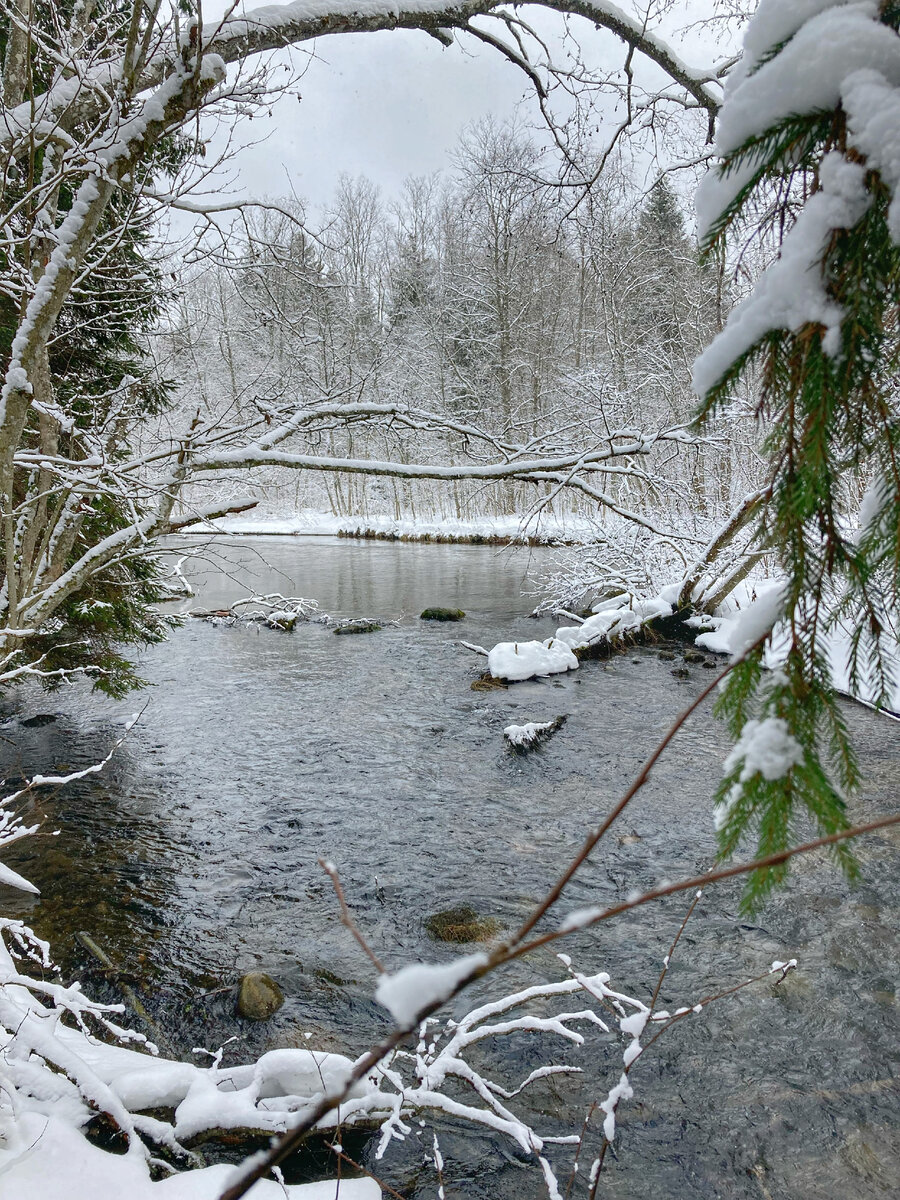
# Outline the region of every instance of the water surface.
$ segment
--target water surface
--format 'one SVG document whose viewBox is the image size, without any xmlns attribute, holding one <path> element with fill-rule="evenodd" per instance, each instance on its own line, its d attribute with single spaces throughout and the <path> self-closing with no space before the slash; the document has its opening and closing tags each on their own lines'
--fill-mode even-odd
<svg viewBox="0 0 900 1200">
<path fill-rule="evenodd" d="M 604 664 L 590 662 L 568 676 L 487 693 L 470 690 L 484 662 L 454 643 L 548 636 L 554 625 L 528 618 L 533 575 L 550 552 L 308 538 L 220 538 L 187 570 L 199 594 L 183 608 L 222 607 L 250 589 L 314 597 L 328 613 L 394 621 L 377 634 L 338 638 L 323 624 L 299 625 L 293 634 L 191 621 L 140 664 L 151 688 L 119 704 L 76 688 L 26 701 L 3 726 L 5 772 L 74 768 L 102 758 L 134 708 L 147 707 L 107 774 L 37 801 L 49 832 L 22 844 L 10 863 L 42 887 L 41 899 L 13 902 L 53 944 L 64 970 L 82 972 L 103 995 L 117 995 L 72 935 L 88 929 L 123 969 L 179 1054 L 239 1035 L 232 1057 L 242 1061 L 272 1045 L 313 1044 L 358 1053 L 386 1024 L 372 997 L 373 971 L 344 926 L 317 859 L 324 854 L 339 866 L 350 906 L 378 955 L 391 966 L 454 952 L 428 941 L 422 920 L 434 911 L 465 902 L 509 928 L 542 895 L 678 713 L 711 677 L 701 666 L 678 680 L 658 647 L 637 649 Z M 798 957 L 801 968 L 780 987 L 765 983 L 678 1026 L 634 1071 L 636 1099 L 624 1112 L 604 1194 L 625 1198 L 889 1196 L 900 1187 L 900 1126 L 896 1093 L 899 839 L 889 830 L 863 844 L 864 882 L 852 891 L 821 857 L 798 865 L 789 886 L 752 922 L 738 916 L 736 884 L 709 892 L 688 929 L 660 1001 L 674 1009 L 766 968 L 773 958 Z M 633 890 L 705 869 L 715 853 L 710 801 L 728 744 L 706 711 L 694 718 L 568 895 L 563 909 L 616 902 Z M 608 970 L 624 990 L 649 997 L 686 902 L 676 897 L 581 937 L 570 950 L 584 970 Z M 489 1137 L 443 1125 L 447 1195 L 489 1198 L 541 1196 L 541 1180 Z M 578 1130 L 586 1108 L 618 1077 L 620 1046 L 594 1037 L 582 1052 L 560 1043 L 545 1052 L 586 1068 L 583 1080 L 540 1084 L 527 1104 L 544 1133 Z M 861 821 L 897 809 L 900 727 L 848 704 L 847 715 L 868 772 L 865 793 L 853 809 Z M 235 1019 L 230 985 L 248 968 L 270 971 L 286 991 L 286 1006 L 264 1027 Z M 376 1169 L 415 1198 L 436 1194 L 415 1136 Z M 567 714 L 564 729 L 536 755 L 514 757 L 502 743 L 503 726 Z M 507 1082 L 541 1062 L 537 1040 L 526 1035 L 497 1050 L 491 1068 Z M 561 965 L 548 950 L 507 971 L 506 987 L 562 976 Z M 468 617 L 458 627 L 420 622 L 417 613 L 432 604 L 463 607 Z M 21 722 L 37 712 L 57 717 L 39 728 Z"/>
</svg>

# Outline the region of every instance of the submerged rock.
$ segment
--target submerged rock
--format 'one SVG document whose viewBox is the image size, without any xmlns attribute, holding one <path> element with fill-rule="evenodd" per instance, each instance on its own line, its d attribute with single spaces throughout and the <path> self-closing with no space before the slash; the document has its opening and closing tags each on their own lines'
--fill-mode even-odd
<svg viewBox="0 0 900 1200">
<path fill-rule="evenodd" d="M 500 927 L 499 922 L 492 918 L 481 918 L 473 907 L 467 905 L 462 905 L 430 915 L 425 921 L 426 931 L 432 940 L 455 943 L 463 943 L 487 941 L 497 933 Z"/>
<path fill-rule="evenodd" d="M 463 610 L 443 607 L 429 607 L 422 611 L 420 615 L 420 620 L 426 620 L 444 622 L 454 622 L 463 620 L 466 615 Z"/>
<path fill-rule="evenodd" d="M 244 975 L 240 981 L 237 1002 L 237 1010 L 240 1015 L 250 1020 L 263 1021 L 268 1019 L 281 1008 L 284 1002 L 284 996 L 280 987 L 269 975 L 261 972 L 251 972 Z"/>
<path fill-rule="evenodd" d="M 382 626 L 378 622 L 372 621 L 351 621 L 337 627 L 333 632 L 337 635 L 362 634 L 376 632 L 381 630 Z"/>
<path fill-rule="evenodd" d="M 25 728 L 39 728 L 50 724 L 56 722 L 58 718 L 55 714 L 38 714 L 32 717 L 24 719 L 20 722 L 21 726 Z"/>
</svg>

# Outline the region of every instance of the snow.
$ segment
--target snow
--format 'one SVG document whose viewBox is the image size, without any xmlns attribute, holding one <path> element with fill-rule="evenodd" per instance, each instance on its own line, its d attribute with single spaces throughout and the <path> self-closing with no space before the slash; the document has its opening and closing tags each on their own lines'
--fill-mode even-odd
<svg viewBox="0 0 900 1200">
<path fill-rule="evenodd" d="M 89 1144 L 73 1127 L 58 1117 L 47 1118 L 32 1112 L 21 1116 L 21 1137 L 25 1149 L 0 1149 L 0 1194 L 12 1200 L 20 1196 L 33 1200 L 77 1200 L 216 1200 L 234 1176 L 234 1167 L 224 1164 L 183 1172 L 155 1183 L 151 1182 L 145 1161 L 136 1155 L 114 1155 Z M 335 1200 L 337 1182 L 333 1179 L 316 1183 L 284 1186 L 268 1179 L 257 1182 L 252 1191 L 255 1200 Z M 340 1200 L 381 1200 L 381 1189 L 372 1179 L 340 1180 Z"/>
<path fill-rule="evenodd" d="M 780 581 L 771 580 L 766 583 L 744 584 L 722 608 L 718 617 L 709 618 L 714 628 L 697 636 L 694 643 L 711 652 L 737 657 L 769 628 L 773 628 L 773 635 L 765 649 L 764 666 L 771 671 L 776 671 L 784 661 L 789 639 L 786 627 L 779 622 L 783 597 Z M 874 704 L 878 697 L 878 682 L 874 674 L 868 675 L 864 670 L 855 687 L 851 686 L 850 663 L 853 629 L 840 625 L 822 632 L 822 642 L 834 687 L 865 703 Z M 889 639 L 882 649 L 889 678 L 887 709 L 900 713 L 900 648 L 895 640 Z M 861 516 L 866 522 L 876 519 L 880 508 L 879 489 L 875 486 Z M 734 601 L 748 603 L 748 608 L 734 610 Z M 758 597 L 749 602 L 750 594 Z"/>
<path fill-rule="evenodd" d="M 559 932 L 564 933 L 579 930 L 602 916 L 605 910 L 600 907 L 592 906 L 571 911 L 562 920 L 559 925 Z"/>
<path fill-rule="evenodd" d="M 460 957 L 445 964 L 413 963 L 394 973 L 382 975 L 376 988 L 375 997 L 391 1014 L 400 1028 L 411 1028 L 416 1024 L 425 1009 L 448 998 L 461 981 L 488 961 L 484 952 Z"/>
<path fill-rule="evenodd" d="M 557 629 L 555 637 L 573 649 L 584 648 L 613 639 L 630 630 L 638 629 L 643 624 L 656 618 L 670 616 L 673 612 L 672 603 L 677 599 L 678 585 L 665 588 L 658 596 L 643 599 L 627 594 L 594 604 L 593 615 L 578 626 L 565 626 Z"/>
<path fill-rule="evenodd" d="M 893 29 L 878 20 L 879 4 L 872 0 L 853 3 L 806 0 L 788 4 L 780 0 L 765 0 L 747 29 L 744 59 L 729 79 L 717 134 L 716 152 L 725 157 L 789 117 L 830 110 L 842 104 L 847 114 L 850 147 L 861 152 L 895 191 L 900 180 L 900 40 Z M 828 297 L 822 282 L 821 259 L 834 230 L 854 227 L 872 202 L 865 185 L 866 166 L 834 150 L 821 162 L 820 187 L 808 200 L 783 241 L 779 258 L 764 274 L 751 295 L 731 313 L 724 329 L 695 363 L 694 388 L 705 396 L 734 362 L 770 330 L 796 331 L 809 322 L 825 326 L 824 348 L 831 356 L 840 353 L 842 309 Z M 698 228 L 704 237 L 762 163 L 763 153 L 740 158 L 726 170 L 710 171 L 697 192 Z M 893 240 L 900 242 L 900 199 L 895 195 L 888 212 Z"/>
<path fill-rule="evenodd" d="M 783 587 L 777 582 L 773 581 L 756 587 L 756 598 L 747 607 L 727 617 L 718 619 L 716 629 L 699 634 L 695 640 L 695 645 L 716 653 L 730 654 L 735 662 L 768 632 L 772 630 L 782 612 L 784 601 Z"/>
<path fill-rule="evenodd" d="M 551 721 L 549 722 L 529 722 L 523 725 L 510 725 L 504 728 L 503 735 L 512 746 L 523 747 L 529 746 L 539 739 L 541 735 L 557 728 L 557 722 Z"/>
<path fill-rule="evenodd" d="M 797 959 L 791 959 L 787 961 L 783 961 L 777 960 L 773 961 L 770 968 L 770 972 L 774 973 L 779 972 L 783 972 L 797 967 Z"/>
<path fill-rule="evenodd" d="M 827 328 L 823 343 L 826 352 L 833 355 L 840 351 L 840 327 L 845 311 L 826 294 L 820 262 L 834 230 L 850 228 L 858 222 L 872 202 L 865 185 L 865 167 L 845 159 L 838 151 L 824 157 L 820 173 L 821 190 L 810 197 L 796 221 L 783 240 L 779 258 L 762 276 L 750 296 L 730 312 L 724 329 L 694 363 L 693 386 L 698 395 L 706 395 L 731 366 L 767 333 L 780 329 L 797 331 L 810 322 Z"/>
<path fill-rule="evenodd" d="M 620 1100 L 633 1098 L 633 1090 L 624 1072 L 620 1077 L 619 1083 L 611 1089 L 607 1097 L 599 1106 L 606 1115 L 603 1122 L 604 1135 L 609 1143 L 615 1139 L 615 1110 Z"/>
<path fill-rule="evenodd" d="M 573 515 L 560 516 L 544 514 L 523 524 L 525 518 L 515 514 L 467 520 L 443 516 L 430 519 L 400 519 L 383 514 L 374 514 L 363 517 L 345 517 L 313 510 L 304 510 L 292 515 L 274 515 L 254 513 L 246 516 L 230 516 L 192 525 L 182 532 L 194 534 L 213 531 L 237 535 L 378 536 L 388 539 L 413 540 L 429 538 L 503 540 L 533 539 L 543 543 L 577 544 L 590 542 L 596 535 L 596 523 L 586 518 Z"/>
<path fill-rule="evenodd" d="M 778 717 L 768 717 L 760 720 L 751 719 L 746 722 L 737 743 L 724 762 L 724 773 L 729 774 L 743 762 L 739 777 L 740 782 L 746 782 L 755 774 L 760 774 L 767 780 L 772 781 L 785 777 L 794 766 L 802 764 L 804 756 L 802 747 L 790 733 L 786 721 Z"/>
<path fill-rule="evenodd" d="M 882 474 L 878 473 L 871 480 L 862 499 L 858 516 L 860 538 L 876 524 L 881 513 L 886 506 L 891 496 L 891 486 Z"/>
<path fill-rule="evenodd" d="M 545 641 L 503 642 L 494 646 L 488 654 L 488 667 L 492 677 L 514 681 L 519 681 L 561 673 L 578 668 L 578 660 L 570 648 L 564 641 L 551 637 Z"/>
<path fill-rule="evenodd" d="M 744 40 L 744 56 L 741 66 L 745 75 L 776 47 L 791 37 L 812 18 L 829 9 L 841 7 L 855 2 L 855 0 L 792 0 L 791 4 L 783 0 L 761 0 L 746 33 Z"/>
<path fill-rule="evenodd" d="M 847 117 L 848 128 L 853 146 L 866 156 L 868 165 L 878 169 L 893 195 L 888 211 L 888 225 L 893 242 L 900 243 L 900 128 L 900 90 L 890 84 L 878 71 L 867 69 L 852 74 L 846 79 L 842 88 L 842 100 Z"/>
<path fill-rule="evenodd" d="M 853 72 L 868 68 L 881 72 L 889 81 L 900 84 L 900 43 L 893 30 L 877 21 L 878 7 L 876 0 L 867 1 L 828 7 L 804 20 L 790 41 L 778 54 L 750 74 L 745 67 L 729 85 L 717 132 L 716 152 L 727 155 L 786 116 L 831 109 L 840 101 L 843 81 Z M 758 35 L 756 20 L 747 31 L 752 45 Z M 765 12 L 760 43 L 769 39 Z M 795 12 L 788 19 L 795 26 L 799 14 Z M 782 3 L 784 9 L 795 10 L 797 5 Z"/>
</svg>

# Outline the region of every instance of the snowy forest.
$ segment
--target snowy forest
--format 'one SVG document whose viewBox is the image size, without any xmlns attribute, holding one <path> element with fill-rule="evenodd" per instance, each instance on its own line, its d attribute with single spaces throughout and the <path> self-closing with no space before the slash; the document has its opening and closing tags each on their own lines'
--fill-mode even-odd
<svg viewBox="0 0 900 1200">
<path fill-rule="evenodd" d="M 257 7 L 249 0 L 0 0 L 2 78 L 0 272 L 0 1196 L 5 1200 L 278 1200 L 424 1200 L 892 1196 L 900 1186 L 900 1124 L 896 1096 L 900 518 L 900 197 L 900 7 L 891 0 L 465 0 L 301 0 Z M 433 161 L 434 108 L 461 109 L 440 168 L 391 173 L 374 131 L 403 94 L 407 161 Z M 323 113 L 350 105 L 360 126 L 305 169 L 312 196 L 290 176 L 294 143 L 321 145 Z"/>
</svg>

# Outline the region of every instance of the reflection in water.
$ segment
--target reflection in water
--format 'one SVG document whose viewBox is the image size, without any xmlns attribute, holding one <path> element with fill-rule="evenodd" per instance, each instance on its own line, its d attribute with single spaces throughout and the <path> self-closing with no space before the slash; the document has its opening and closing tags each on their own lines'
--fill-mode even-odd
<svg viewBox="0 0 900 1200">
<path fill-rule="evenodd" d="M 316 623 L 287 634 L 190 622 L 141 664 L 152 689 L 122 705 L 75 690 L 29 701 L 28 712 L 58 713 L 56 722 L 28 729 L 13 717 L 3 729 L 5 773 L 102 758 L 126 716 L 146 701 L 148 710 L 107 775 L 39 801 L 49 835 L 22 844 L 13 865 L 42 885 L 40 900 L 15 899 L 69 971 L 91 965 L 72 932 L 88 928 L 139 988 L 181 1052 L 240 1033 L 245 1057 L 272 1044 L 310 1043 L 359 1051 L 383 1025 L 368 964 L 343 926 L 316 858 L 323 852 L 338 863 L 352 909 L 380 957 L 392 964 L 443 953 L 425 936 L 423 917 L 463 902 L 509 926 L 541 895 L 677 713 L 709 677 L 701 668 L 680 682 L 652 648 L 583 667 L 569 677 L 480 694 L 469 688 L 482 663 L 452 642 L 547 636 L 553 625 L 528 619 L 522 583 L 535 552 L 294 538 L 217 539 L 214 559 L 190 571 L 200 594 L 184 607 L 221 607 L 250 589 L 314 596 L 328 612 L 398 621 L 377 634 L 342 639 Z M 708 894 L 691 924 L 660 1000 L 670 1009 L 795 955 L 801 969 L 778 989 L 765 985 L 676 1028 L 636 1070 L 637 1100 L 624 1114 L 608 1189 L 622 1197 L 892 1195 L 900 1174 L 896 1088 L 898 839 L 888 830 L 864 843 L 864 883 L 853 892 L 821 861 L 799 864 L 788 887 L 751 923 L 738 917 L 736 885 Z M 709 800 L 720 771 L 726 739 L 707 714 L 694 718 L 606 847 L 572 887 L 566 907 L 609 903 L 633 890 L 707 866 L 715 850 Z M 676 899 L 582 937 L 572 950 L 580 966 L 607 970 L 628 990 L 649 993 L 685 905 Z M 523 1176 L 488 1140 L 447 1129 L 441 1137 L 459 1195 L 488 1198 L 521 1195 Z M 570 1130 L 618 1061 L 618 1048 L 595 1038 L 586 1062 L 564 1046 L 557 1061 L 580 1061 L 592 1074 L 582 1083 L 550 1081 L 536 1087 L 531 1103 L 547 1125 Z M 869 778 L 860 820 L 897 807 L 898 727 L 847 706 Z M 271 971 L 288 998 L 274 1022 L 253 1028 L 234 1019 L 232 995 L 218 991 L 250 967 Z M 506 752 L 502 727 L 561 714 L 570 721 L 541 752 L 522 759 Z M 430 1176 L 415 1190 L 422 1145 L 396 1147 L 384 1173 L 422 1197 L 434 1192 Z M 508 972 L 508 986 L 560 974 L 550 951 Z M 459 627 L 421 623 L 416 614 L 428 604 L 461 606 L 469 615 Z M 525 1037 L 506 1048 L 515 1072 L 532 1060 L 536 1049 Z M 91 984 L 116 999 L 115 980 Z"/>
</svg>

